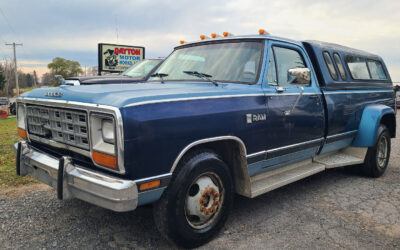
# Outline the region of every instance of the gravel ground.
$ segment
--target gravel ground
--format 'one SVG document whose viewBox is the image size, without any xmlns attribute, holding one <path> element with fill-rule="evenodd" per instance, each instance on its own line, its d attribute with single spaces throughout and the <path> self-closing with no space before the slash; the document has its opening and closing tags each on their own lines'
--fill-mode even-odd
<svg viewBox="0 0 400 250">
<path fill-rule="evenodd" d="M 341 248 L 360 249 L 400 249 L 400 137 L 399 128 L 396 139 L 392 140 L 392 154 L 388 169 L 383 177 L 376 179 L 371 179 L 345 173 L 339 169 L 326 171 L 253 199 L 249 199 L 237 196 L 233 210 L 224 229 L 209 243 L 201 248 L 206 249 L 269 249 L 302 249 L 306 248 L 321 249 L 336 249 Z M 142 207 L 133 212 L 125 213 L 117 213 L 100 208 L 78 200 L 61 201 L 57 200 L 55 192 L 41 183 L 28 186 L 0 191 L 0 249 L 55 249 L 59 248 L 90 249 L 116 248 L 121 249 L 142 249 L 155 248 L 166 249 L 177 248 L 161 238 L 153 223 L 151 207 Z M 400 125 L 400 115 L 396 121 Z"/>
</svg>

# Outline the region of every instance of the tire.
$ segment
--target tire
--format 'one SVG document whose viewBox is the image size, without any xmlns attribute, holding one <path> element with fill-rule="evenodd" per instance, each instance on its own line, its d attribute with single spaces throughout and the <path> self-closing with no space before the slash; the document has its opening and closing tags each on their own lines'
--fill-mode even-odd
<svg viewBox="0 0 400 250">
<path fill-rule="evenodd" d="M 165 238 L 185 248 L 192 248 L 197 247 L 209 241 L 216 235 L 226 222 L 233 203 L 233 183 L 230 171 L 227 165 L 220 159 L 218 155 L 210 151 L 206 151 L 200 152 L 198 151 L 186 156 L 178 166 L 166 191 L 158 202 L 154 205 L 153 210 L 156 227 Z"/>
<path fill-rule="evenodd" d="M 389 161 L 391 148 L 391 138 L 388 130 L 385 125 L 381 124 L 378 130 L 378 135 L 376 144 L 373 146 L 368 148 L 364 164 L 361 167 L 361 172 L 366 176 L 376 178 L 382 176 L 386 170 Z"/>
</svg>

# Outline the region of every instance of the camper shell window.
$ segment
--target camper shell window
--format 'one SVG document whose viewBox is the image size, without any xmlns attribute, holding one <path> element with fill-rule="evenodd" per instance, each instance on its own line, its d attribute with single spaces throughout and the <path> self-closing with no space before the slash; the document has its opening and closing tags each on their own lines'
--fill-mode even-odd
<svg viewBox="0 0 400 250">
<path fill-rule="evenodd" d="M 374 80 L 386 80 L 387 78 L 382 65 L 381 62 L 374 60 L 368 60 L 367 64 L 371 75 L 371 78 Z"/>
<path fill-rule="evenodd" d="M 326 50 L 325 52 L 323 52 L 324 59 L 333 80 L 338 80 L 338 75 L 335 67 L 334 66 L 333 62 L 330 55 Z"/>
<path fill-rule="evenodd" d="M 386 80 L 387 78 L 386 74 L 380 61 L 354 56 L 347 56 L 346 58 L 346 62 L 350 72 L 353 79 L 358 80 Z"/>
<path fill-rule="evenodd" d="M 337 67 L 339 70 L 340 75 L 343 81 L 347 80 L 347 78 L 346 73 L 344 68 L 340 57 L 338 53 L 335 52 L 333 55 L 334 59 L 335 62 Z"/>
</svg>

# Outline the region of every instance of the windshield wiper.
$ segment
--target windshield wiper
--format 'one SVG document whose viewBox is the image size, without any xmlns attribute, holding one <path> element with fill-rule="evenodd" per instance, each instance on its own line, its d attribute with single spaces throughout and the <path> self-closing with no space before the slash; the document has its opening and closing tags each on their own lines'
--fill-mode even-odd
<svg viewBox="0 0 400 250">
<path fill-rule="evenodd" d="M 168 76 L 168 74 L 164 73 L 155 73 L 150 76 L 152 77 L 159 77 L 161 79 L 161 83 L 164 83 L 164 79 L 163 78 Z"/>
<path fill-rule="evenodd" d="M 200 78 L 207 80 L 211 82 L 216 86 L 218 86 L 218 82 L 210 78 L 213 76 L 208 74 L 198 72 L 196 71 L 183 71 L 183 73 L 194 76 Z"/>
</svg>

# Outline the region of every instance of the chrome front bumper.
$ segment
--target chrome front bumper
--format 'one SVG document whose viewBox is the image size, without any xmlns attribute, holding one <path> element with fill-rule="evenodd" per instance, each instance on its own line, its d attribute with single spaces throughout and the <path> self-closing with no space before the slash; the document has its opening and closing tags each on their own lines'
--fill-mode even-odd
<svg viewBox="0 0 400 250">
<path fill-rule="evenodd" d="M 63 199 L 77 198 L 102 207 L 115 211 L 121 212 L 134 210 L 138 204 L 138 194 L 137 185 L 134 181 L 121 179 L 91 170 L 84 169 L 84 168 L 73 164 L 68 157 L 57 158 L 41 152 L 31 147 L 24 141 L 14 144 L 14 149 L 17 159 L 17 172 L 22 176 L 29 174 L 40 181 L 56 189 L 58 198 Z"/>
</svg>

